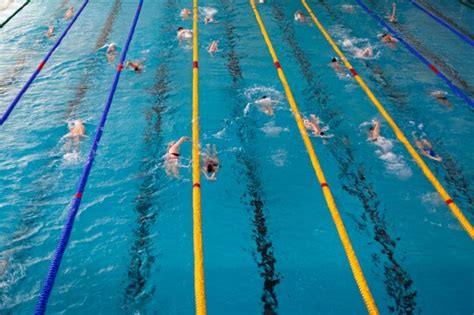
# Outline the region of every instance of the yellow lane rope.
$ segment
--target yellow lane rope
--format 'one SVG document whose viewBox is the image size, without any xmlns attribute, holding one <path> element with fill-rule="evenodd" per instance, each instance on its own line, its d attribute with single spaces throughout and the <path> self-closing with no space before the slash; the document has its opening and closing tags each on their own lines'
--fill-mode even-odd
<svg viewBox="0 0 474 315">
<path fill-rule="evenodd" d="M 315 152 L 305 127 L 299 110 L 278 59 L 256 6 L 254 0 L 249 0 L 263 36 L 278 72 L 279 77 L 283 86 L 288 100 L 292 110 L 298 127 L 310 158 L 314 170 L 321 187 L 333 220 L 336 227 L 355 279 L 369 314 L 378 314 L 378 310 L 359 263 L 342 220 L 329 187 L 327 183 L 322 169 L 319 163 Z"/>
<path fill-rule="evenodd" d="M 196 314 L 201 315 L 206 315 L 206 303 L 204 279 L 204 266 L 203 255 L 202 232 L 201 209 L 200 167 L 199 140 L 199 96 L 198 91 L 199 85 L 198 76 L 199 72 L 198 67 L 198 18 L 198 0 L 194 0 L 193 9 L 193 81 L 192 104 L 192 159 L 193 163 L 192 167 L 193 177 L 193 231 L 194 253 L 194 270 Z"/>
<path fill-rule="evenodd" d="M 338 47 L 314 14 L 305 0 L 301 0 L 302 4 L 303 4 L 318 28 L 335 51 L 361 87 L 381 114 L 391 127 L 399 141 L 404 144 L 404 145 L 424 174 L 434 187 L 448 206 L 461 225 L 471 238 L 472 240 L 474 237 L 474 229 L 463 213 L 434 175 L 420 156 L 402 132 L 388 113 L 366 84 L 358 74 Z"/>
</svg>

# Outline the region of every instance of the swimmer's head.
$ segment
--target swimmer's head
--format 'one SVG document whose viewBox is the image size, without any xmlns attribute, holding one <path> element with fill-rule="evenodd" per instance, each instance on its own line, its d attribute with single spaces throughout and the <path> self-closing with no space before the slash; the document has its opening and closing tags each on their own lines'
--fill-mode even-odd
<svg viewBox="0 0 474 315">
<path fill-rule="evenodd" d="M 178 27 L 177 30 L 178 32 L 183 30 L 185 28 L 181 27 Z"/>
<path fill-rule="evenodd" d="M 212 163 L 208 163 L 210 164 L 207 164 L 207 172 L 210 173 L 214 172 L 214 165 L 213 167 Z"/>
<path fill-rule="evenodd" d="M 73 120 L 68 122 L 68 128 L 71 129 L 75 128 L 75 127 L 83 125 L 82 124 L 82 120 L 80 119 L 76 119 L 78 120 Z"/>
<path fill-rule="evenodd" d="M 269 98 L 265 95 L 263 95 L 261 98 L 262 99 L 264 99 Z"/>
<path fill-rule="evenodd" d="M 324 136 L 325 134 L 322 130 L 320 133 L 320 136 Z"/>
<path fill-rule="evenodd" d="M 116 51 L 116 45 L 115 43 L 111 43 L 108 47 L 107 52 L 112 52 Z"/>
<path fill-rule="evenodd" d="M 375 130 L 374 129 L 374 127 L 372 126 L 368 129 L 371 131 Z"/>
<path fill-rule="evenodd" d="M 337 58 L 335 57 L 334 56 L 331 60 L 332 64 L 333 63 L 337 62 Z"/>
</svg>

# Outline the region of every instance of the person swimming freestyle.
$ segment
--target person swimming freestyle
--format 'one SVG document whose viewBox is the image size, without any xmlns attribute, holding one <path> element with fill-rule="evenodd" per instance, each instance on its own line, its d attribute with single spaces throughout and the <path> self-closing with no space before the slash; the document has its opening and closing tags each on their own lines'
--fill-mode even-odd
<svg viewBox="0 0 474 315">
<path fill-rule="evenodd" d="M 412 132 L 413 139 L 417 148 L 419 149 L 422 154 L 430 159 L 431 159 L 441 163 L 442 159 L 438 154 L 436 154 L 432 147 L 432 144 L 426 139 L 422 139 L 417 137 L 415 130 L 414 132 Z"/>
<path fill-rule="evenodd" d="M 203 163 L 202 172 L 206 178 L 208 180 L 213 181 L 217 180 L 217 173 L 219 172 L 220 168 L 220 162 L 218 158 L 217 157 L 217 152 L 216 145 L 213 145 L 211 150 L 211 145 L 207 144 L 206 148 L 206 152 L 204 154 L 203 159 Z"/>
</svg>

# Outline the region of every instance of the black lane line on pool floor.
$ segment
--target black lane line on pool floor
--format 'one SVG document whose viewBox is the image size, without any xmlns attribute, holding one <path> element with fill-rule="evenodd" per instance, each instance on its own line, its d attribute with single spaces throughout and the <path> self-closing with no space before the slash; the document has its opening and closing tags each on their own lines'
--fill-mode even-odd
<svg viewBox="0 0 474 315">
<path fill-rule="evenodd" d="M 142 180 L 135 198 L 136 225 L 133 232 L 133 242 L 129 251 L 130 261 L 127 271 L 127 278 L 124 296 L 123 309 L 130 310 L 144 309 L 155 290 L 154 286 L 148 293 L 144 291 L 151 275 L 151 268 L 156 259 L 156 255 L 152 252 L 152 247 L 157 238 L 151 238 L 151 230 L 161 209 L 163 209 L 162 202 L 154 197 L 157 193 L 165 188 L 163 172 L 158 166 L 161 161 L 161 156 L 165 155 L 163 138 L 161 134 L 162 129 L 162 115 L 166 110 L 165 101 L 171 90 L 168 74 L 169 70 L 165 60 L 156 69 L 156 79 L 154 87 L 156 95 L 153 105 L 145 114 L 147 125 L 143 137 L 143 144 L 145 155 L 139 169 Z"/>
<path fill-rule="evenodd" d="M 57 147 L 52 148 L 46 156 L 53 157 L 43 168 L 44 172 L 38 172 L 41 174 L 46 174 L 32 184 L 36 191 L 31 199 L 31 203 L 21 215 L 21 219 L 18 230 L 27 235 L 34 230 L 41 218 L 45 218 L 46 214 L 38 212 L 42 205 L 50 199 L 53 185 L 58 183 L 55 179 L 51 178 L 52 174 L 56 174 L 57 168 L 61 163 L 62 156 L 55 154 Z M 22 261 L 22 255 L 27 255 L 22 251 L 14 253 L 15 256 L 11 258 L 7 257 L 0 257 L 0 261 L 5 260 L 8 265 L 10 260 Z M 110 33 L 113 23 L 108 27 L 106 22 L 102 30 L 101 34 L 106 33 Z M 118 13 L 113 9 L 109 14 L 107 21 L 111 20 L 111 15 Z M 23 241 L 29 244 L 30 236 Z M 120 0 L 116 0 L 116 2 L 120 2 Z M 62 5 L 65 5 L 63 1 Z"/>
<path fill-rule="evenodd" d="M 155 198 L 156 193 L 163 190 L 167 184 L 164 172 L 159 166 L 162 162 L 162 157 L 166 152 L 162 134 L 162 121 L 164 112 L 169 113 L 166 101 L 172 89 L 172 84 L 169 74 L 173 56 L 172 50 L 173 46 L 170 42 L 167 49 L 158 53 L 162 58 L 157 67 L 155 75 L 155 81 L 151 93 L 154 97 L 153 104 L 145 113 L 145 119 L 147 123 L 143 137 L 143 145 L 145 155 L 139 168 L 142 180 L 135 198 L 136 224 L 133 235 L 135 236 L 129 251 L 130 263 L 128 267 L 122 309 L 128 312 L 145 311 L 148 303 L 156 290 L 155 286 L 151 287 L 148 292 L 144 292 L 150 279 L 152 267 L 158 256 L 151 250 L 158 237 L 151 237 L 154 224 L 157 216 L 163 208 L 163 201 L 159 198 Z M 169 37 L 173 32 L 173 16 L 177 9 L 175 0 L 168 0 L 165 5 L 172 13 L 164 15 L 167 17 L 162 26 L 159 38 Z"/>
<path fill-rule="evenodd" d="M 67 120 L 73 118 L 77 107 L 81 104 L 85 96 L 91 85 L 91 79 L 96 75 L 99 68 L 105 62 L 105 54 L 98 55 L 99 51 L 98 50 L 103 47 L 107 42 L 116 19 L 121 9 L 121 0 L 115 0 L 114 4 L 106 20 L 96 41 L 94 51 L 89 59 L 87 59 L 85 67 L 88 71 L 84 75 L 77 86 L 74 98 L 68 102 L 67 110 L 65 116 Z"/>
<path fill-rule="evenodd" d="M 361 231 L 368 231 L 368 224 L 372 225 L 374 240 L 381 246 L 380 254 L 373 253 L 372 257 L 374 265 L 378 266 L 381 262 L 379 255 L 386 258 L 383 264 L 386 290 L 387 294 L 394 302 L 388 306 L 390 312 L 409 314 L 415 312 L 417 306 L 416 301 L 417 292 L 412 288 L 413 282 L 409 274 L 401 265 L 396 258 L 396 243 L 398 239 L 389 235 L 384 217 L 379 208 L 381 203 L 371 183 L 367 182 L 363 162 L 357 165 L 352 152 L 349 137 L 336 131 L 335 136 L 329 140 L 328 149 L 339 166 L 339 178 L 343 185 L 342 189 L 352 196 L 358 199 L 364 210 L 360 219 L 346 212 L 357 224 Z M 311 63 L 306 57 L 304 52 L 295 38 L 293 23 L 285 15 L 284 9 L 278 4 L 274 3 L 272 7 L 274 17 L 281 30 L 283 39 L 289 46 L 307 84 L 306 93 L 307 97 L 306 104 L 319 104 L 318 115 L 335 130 L 341 122 L 342 113 L 335 111 L 333 106 L 329 104 L 330 98 L 327 94 L 323 81 L 317 74 L 312 71 L 313 67 Z"/>
<path fill-rule="evenodd" d="M 465 207 L 470 215 L 474 218 L 474 188 L 470 183 L 469 179 L 464 174 L 463 169 L 455 159 L 451 153 L 445 148 L 442 140 L 438 139 L 435 143 L 437 151 L 443 158 L 443 162 L 433 164 L 436 175 L 440 177 L 444 177 L 450 188 L 450 192 L 454 196 L 459 197 L 469 205 L 469 207 Z M 411 108 L 408 98 L 408 94 L 402 91 L 402 87 L 398 86 L 396 81 L 390 80 L 390 75 L 387 76 L 380 65 L 378 65 L 376 60 L 369 60 L 359 59 L 360 64 L 367 70 L 369 70 L 369 79 L 380 87 L 385 95 L 389 98 L 390 102 L 394 108 L 398 109 L 399 113 L 404 114 L 404 121 L 412 121 L 426 125 L 427 123 L 419 119 L 419 115 L 416 115 L 415 108 Z M 329 15 L 341 25 L 346 25 L 338 12 L 320 0 Z M 443 174 L 440 169 L 442 167 L 446 171 Z"/>
<path fill-rule="evenodd" d="M 402 35 L 404 40 L 412 46 L 419 52 L 427 59 L 439 69 L 450 79 L 457 85 L 461 87 L 471 95 L 469 96 L 474 96 L 474 87 L 469 84 L 454 68 L 449 65 L 424 45 L 410 33 L 399 23 L 392 23 L 392 27 L 399 33 Z M 376 8 L 378 12 L 382 12 L 380 6 L 372 0 L 367 0 L 371 5 Z M 383 27 L 382 29 L 376 21 L 375 23 L 382 33 Z M 321 3 L 325 1 L 320 0 Z"/>
<path fill-rule="evenodd" d="M 227 67 L 232 79 L 231 89 L 234 94 L 233 120 L 237 123 L 236 129 L 238 137 L 242 146 L 242 150 L 237 153 L 238 160 L 242 162 L 244 169 L 243 173 L 247 179 L 247 193 L 241 199 L 244 204 L 249 197 L 250 199 L 249 205 L 252 207 L 253 217 L 252 222 L 254 226 L 253 233 L 253 237 L 256 243 L 256 247 L 257 253 L 252 253 L 260 271 L 260 275 L 263 280 L 263 290 L 261 298 L 263 305 L 263 309 L 262 314 L 268 315 L 277 314 L 278 302 L 277 296 L 275 288 L 280 282 L 282 278 L 280 274 L 276 270 L 276 261 L 272 242 L 270 238 L 266 223 L 265 206 L 264 201 L 262 180 L 258 176 L 259 166 L 253 155 L 249 153 L 252 149 L 252 140 L 255 136 L 256 126 L 249 126 L 247 122 L 251 120 L 248 116 L 246 119 L 237 119 L 242 114 L 242 108 L 238 105 L 246 103 L 238 93 L 242 76 L 242 71 L 240 67 L 240 58 L 236 50 L 240 36 L 234 33 L 235 27 L 235 4 L 225 0 L 220 0 L 226 15 L 222 23 L 225 31 L 228 44 L 227 61 Z"/>
</svg>

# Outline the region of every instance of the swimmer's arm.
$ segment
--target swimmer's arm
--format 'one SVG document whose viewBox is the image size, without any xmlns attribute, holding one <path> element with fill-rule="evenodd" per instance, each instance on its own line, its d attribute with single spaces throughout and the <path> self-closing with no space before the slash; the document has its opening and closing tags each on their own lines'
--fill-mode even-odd
<svg viewBox="0 0 474 315">
<path fill-rule="evenodd" d="M 189 141 L 189 138 L 185 136 L 183 136 L 173 145 L 176 146 L 180 146 L 183 142 L 188 141 Z"/>
<path fill-rule="evenodd" d="M 430 154 L 425 154 L 425 156 L 426 156 L 432 160 L 439 162 L 443 161 L 442 160 L 442 159 L 441 157 L 437 155 L 435 157 L 428 155 Z"/>
</svg>

